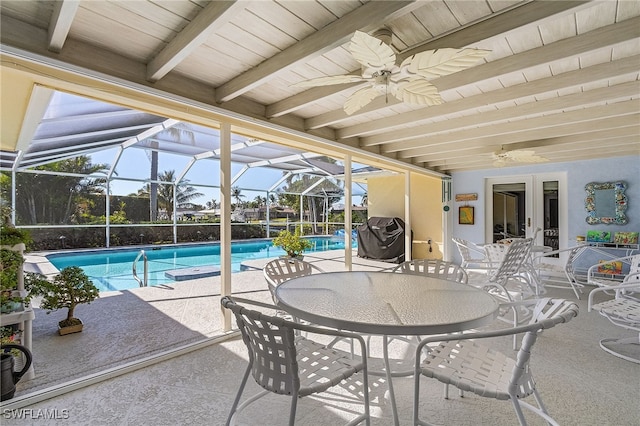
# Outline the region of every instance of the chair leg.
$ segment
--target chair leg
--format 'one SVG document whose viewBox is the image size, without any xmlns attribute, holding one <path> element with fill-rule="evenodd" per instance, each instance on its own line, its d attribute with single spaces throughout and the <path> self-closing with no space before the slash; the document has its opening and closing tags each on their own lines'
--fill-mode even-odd
<svg viewBox="0 0 640 426">
<path fill-rule="evenodd" d="M 511 401 L 519 421 L 520 426 L 526 426 L 526 419 L 525 421 L 524 415 L 520 406 L 518 398 L 514 397 L 510 397 Z"/>
<path fill-rule="evenodd" d="M 532 412 L 543 418 L 547 423 L 548 425 L 553 426 L 559 426 L 559 424 L 545 411 L 535 406 L 524 401 L 520 400 L 519 403 L 520 406 L 526 408 Z"/>
<path fill-rule="evenodd" d="M 640 337 L 632 337 L 630 338 L 609 338 L 600 340 L 599 344 L 602 349 L 607 352 L 619 358 L 638 364 L 640 364 L 640 359 L 627 355 L 615 350 L 610 346 L 611 344 L 626 345 L 640 345 Z"/>
<path fill-rule="evenodd" d="M 292 398 L 291 402 L 290 413 L 289 422 L 289 426 L 294 426 L 295 424 L 295 419 L 297 407 L 298 397 L 298 393 L 294 392 L 291 397 Z"/>
<path fill-rule="evenodd" d="M 540 410 L 541 411 L 546 414 L 548 415 L 548 412 L 542 400 L 540 395 L 537 390 L 538 389 L 534 389 L 533 392 L 534 397 L 537 403 Z"/>
<path fill-rule="evenodd" d="M 421 374 L 416 372 L 414 379 L 414 392 L 413 415 L 413 425 L 420 425 L 419 414 L 419 408 L 420 380 Z"/>
<path fill-rule="evenodd" d="M 346 426 L 350 426 L 362 423 L 363 420 L 365 420 L 365 425 L 370 426 L 370 413 L 369 394 L 369 390 L 368 375 L 362 371 L 363 379 L 363 387 L 364 409 L 364 413 L 353 420 Z"/>
<path fill-rule="evenodd" d="M 250 362 L 247 367 L 241 383 L 240 387 L 233 403 L 231 409 L 229 416 L 227 420 L 226 425 L 227 426 L 231 425 L 232 419 L 236 413 L 236 411 L 238 404 L 243 392 L 249 376 L 251 371 L 252 366 Z"/>
</svg>

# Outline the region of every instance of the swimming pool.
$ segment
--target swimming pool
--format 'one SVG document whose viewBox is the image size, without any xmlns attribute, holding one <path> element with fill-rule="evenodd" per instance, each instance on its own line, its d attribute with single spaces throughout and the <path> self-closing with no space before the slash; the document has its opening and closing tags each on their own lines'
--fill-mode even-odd
<svg viewBox="0 0 640 426">
<path fill-rule="evenodd" d="M 80 266 L 101 291 L 114 291 L 135 288 L 139 286 L 132 274 L 132 266 L 141 249 L 145 251 L 148 261 L 148 286 L 154 286 L 176 282 L 165 276 L 165 271 L 202 266 L 220 266 L 220 243 L 204 244 L 165 246 L 147 246 L 130 249 L 107 249 L 76 253 L 60 253 L 47 255 L 48 260 L 59 270 L 69 266 Z M 274 247 L 269 239 L 260 240 L 231 242 L 232 272 L 239 272 L 241 263 L 246 260 L 276 257 L 286 254 L 282 249 Z M 312 237 L 313 248 L 309 252 L 344 249 L 344 241 L 336 238 L 328 237 Z M 143 263 L 140 259 L 137 266 L 138 276 L 142 278 Z"/>
</svg>

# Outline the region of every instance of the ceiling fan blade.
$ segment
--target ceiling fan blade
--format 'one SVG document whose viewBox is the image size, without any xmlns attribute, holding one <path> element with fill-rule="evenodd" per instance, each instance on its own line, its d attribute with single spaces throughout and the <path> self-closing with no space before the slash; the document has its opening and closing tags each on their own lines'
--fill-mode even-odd
<svg viewBox="0 0 640 426">
<path fill-rule="evenodd" d="M 394 96 L 403 102 L 420 105 L 426 105 L 430 106 L 442 104 L 442 99 L 436 87 L 428 81 L 424 79 L 415 79 L 411 80 L 398 82 L 394 95 Z"/>
<path fill-rule="evenodd" d="M 531 150 L 515 150 L 507 152 L 508 156 L 514 161 L 531 163 L 548 161 L 548 159 L 541 156 L 535 154 L 535 151 Z"/>
<path fill-rule="evenodd" d="M 465 49 L 442 48 L 440 49 L 422 52 L 405 59 L 400 66 L 401 70 L 408 72 L 410 74 L 416 74 L 429 79 L 433 79 L 460 71 L 471 67 L 477 64 L 477 62 L 491 52 L 489 50 L 465 48 Z"/>
<path fill-rule="evenodd" d="M 349 96 L 344 105 L 344 110 L 346 114 L 350 115 L 359 110 L 371 102 L 372 100 L 381 95 L 382 94 L 372 87 L 366 87 L 358 90 Z"/>
<path fill-rule="evenodd" d="M 516 158 L 521 158 L 535 156 L 535 151 L 531 150 L 514 150 L 510 151 L 506 151 L 505 153 L 510 157 L 515 159 Z"/>
<path fill-rule="evenodd" d="M 359 62 L 363 67 L 365 76 L 369 76 L 375 72 L 391 68 L 395 65 L 396 57 L 395 53 L 391 47 L 380 40 L 365 33 L 360 31 L 356 31 L 350 42 L 349 48 L 355 60 Z"/>
<path fill-rule="evenodd" d="M 521 162 L 532 163 L 536 163 L 549 161 L 550 160 L 546 158 L 541 156 L 536 155 L 532 155 L 532 156 L 519 157 L 515 158 L 515 161 Z"/>
<path fill-rule="evenodd" d="M 333 76 L 321 77 L 299 82 L 291 85 L 293 87 L 298 87 L 303 88 L 321 86 L 341 84 L 356 82 L 361 82 L 366 80 L 360 76 L 352 75 L 339 75 Z"/>
<path fill-rule="evenodd" d="M 502 150 L 492 154 L 492 158 L 498 162 L 507 163 L 505 162 L 533 163 L 543 162 L 550 161 L 546 158 L 535 154 L 535 151 L 531 150 L 518 150 L 508 151 Z"/>
</svg>

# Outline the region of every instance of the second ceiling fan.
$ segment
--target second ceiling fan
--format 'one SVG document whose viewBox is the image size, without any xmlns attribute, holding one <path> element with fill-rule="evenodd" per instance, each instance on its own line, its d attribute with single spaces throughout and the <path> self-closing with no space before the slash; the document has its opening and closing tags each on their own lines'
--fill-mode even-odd
<svg viewBox="0 0 640 426">
<path fill-rule="evenodd" d="M 368 82 L 367 86 L 359 89 L 350 95 L 344 105 L 344 111 L 350 115 L 364 107 L 377 97 L 389 94 L 406 103 L 431 106 L 441 104 L 443 101 L 437 89 L 429 80 L 454 73 L 473 66 L 490 52 L 489 50 L 466 48 L 461 49 L 445 48 L 425 51 L 411 56 L 396 65 L 396 54 L 390 45 L 392 35 L 390 31 L 385 29 L 377 32 L 378 38 L 356 30 L 348 47 L 355 60 L 361 64 L 361 76 L 350 74 L 316 78 L 294 84 L 295 87 L 311 87 L 358 82 Z M 389 44 L 382 41 L 387 40 Z"/>
</svg>

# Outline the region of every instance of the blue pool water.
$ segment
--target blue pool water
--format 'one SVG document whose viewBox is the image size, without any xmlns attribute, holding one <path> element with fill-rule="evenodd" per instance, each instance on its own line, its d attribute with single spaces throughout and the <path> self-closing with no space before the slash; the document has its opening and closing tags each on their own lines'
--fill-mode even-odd
<svg viewBox="0 0 640 426">
<path fill-rule="evenodd" d="M 202 266 L 220 266 L 220 247 L 218 243 L 208 243 L 192 245 L 151 247 L 143 247 L 132 249 L 107 249 L 78 253 L 64 253 L 47 255 L 48 260 L 59 270 L 69 266 L 80 266 L 101 291 L 111 291 L 129 289 L 139 287 L 137 282 L 132 276 L 132 265 L 140 250 L 144 248 L 148 261 L 148 285 L 153 286 L 174 283 L 172 279 L 166 277 L 165 272 L 171 270 Z M 273 246 L 271 240 L 232 242 L 232 269 L 234 273 L 240 271 L 240 263 L 246 260 L 276 257 L 285 254 L 283 250 Z M 307 251 L 320 251 L 344 249 L 344 240 L 328 237 L 315 237 L 310 239 L 313 243 L 313 248 Z M 137 266 L 138 276 L 142 279 L 143 269 L 143 263 L 141 259 Z"/>
</svg>

